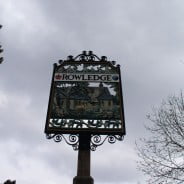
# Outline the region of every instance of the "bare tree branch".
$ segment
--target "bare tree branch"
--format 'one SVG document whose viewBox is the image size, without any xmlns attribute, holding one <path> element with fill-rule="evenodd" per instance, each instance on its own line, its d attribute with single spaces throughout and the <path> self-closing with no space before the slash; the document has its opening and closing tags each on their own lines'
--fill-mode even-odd
<svg viewBox="0 0 184 184">
<path fill-rule="evenodd" d="M 138 155 L 140 159 L 138 162 L 138 167 L 142 172 L 148 176 L 148 183 L 150 184 L 154 183 L 155 184 L 174 184 L 172 183 L 179 184 L 184 183 L 184 99 L 182 93 L 179 97 L 173 96 L 168 98 L 167 101 L 163 101 L 163 102 L 159 109 L 153 109 L 152 113 L 147 116 L 150 124 L 145 127 L 152 135 L 148 138 L 140 139 L 139 143 L 136 144 Z"/>
</svg>

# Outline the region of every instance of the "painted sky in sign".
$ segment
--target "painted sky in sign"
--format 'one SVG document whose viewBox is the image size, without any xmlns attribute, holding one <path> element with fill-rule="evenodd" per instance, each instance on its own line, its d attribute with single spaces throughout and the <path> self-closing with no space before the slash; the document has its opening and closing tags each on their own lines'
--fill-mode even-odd
<svg viewBox="0 0 184 184">
<path fill-rule="evenodd" d="M 4 26 L 0 31 L 0 41 L 3 46 L 4 63 L 0 65 L 0 150 L 1 154 L 0 161 L 0 182 L 10 179 L 16 179 L 18 184 L 28 184 L 39 183 L 52 184 L 63 183 L 68 184 L 72 183 L 72 178 L 76 175 L 77 161 L 77 152 L 63 142 L 58 144 L 45 138 L 44 129 L 53 67 L 52 65 L 60 59 L 66 59 L 68 55 L 76 56 L 84 50 L 91 50 L 100 57 L 104 55 L 110 60 L 115 60 L 121 67 L 127 134 L 123 142 L 119 142 L 113 145 L 106 143 L 92 153 L 92 175 L 95 179 L 95 183 L 104 184 L 145 184 L 145 177 L 136 168 L 137 156 L 135 150 L 135 139 L 148 136 L 143 125 L 149 123 L 145 118 L 147 113 L 151 112 L 152 107 L 160 104 L 163 98 L 167 98 L 168 95 L 177 94 L 183 89 L 184 69 L 184 24 L 183 20 L 184 14 L 184 2 L 180 0 L 109 0 L 77 0 L 57 0 L 53 1 L 47 0 L 5 0 L 0 2 L 0 23 Z"/>
</svg>

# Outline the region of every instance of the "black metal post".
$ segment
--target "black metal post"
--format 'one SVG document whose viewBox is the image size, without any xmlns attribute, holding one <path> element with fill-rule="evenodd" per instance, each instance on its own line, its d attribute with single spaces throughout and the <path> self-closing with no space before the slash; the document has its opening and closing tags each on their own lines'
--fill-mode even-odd
<svg viewBox="0 0 184 184">
<path fill-rule="evenodd" d="M 89 134 L 80 134 L 79 137 L 79 145 L 78 158 L 77 175 L 73 180 L 73 184 L 93 184 L 94 182 L 93 178 L 90 175 L 90 143 L 91 135 Z"/>
</svg>

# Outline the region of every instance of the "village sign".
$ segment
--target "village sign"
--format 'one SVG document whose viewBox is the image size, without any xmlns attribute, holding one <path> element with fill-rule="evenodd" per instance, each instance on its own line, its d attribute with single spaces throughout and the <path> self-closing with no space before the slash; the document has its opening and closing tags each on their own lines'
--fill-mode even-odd
<svg viewBox="0 0 184 184">
<path fill-rule="evenodd" d="M 58 64 L 54 64 L 53 76 L 52 78 L 49 102 L 45 130 L 46 135 L 47 133 L 47 138 L 54 138 L 57 143 L 63 138 L 68 142 L 65 138 L 63 134 L 70 134 L 69 141 L 72 146 L 77 150 L 77 140 L 76 135 L 87 133 L 93 137 L 96 144 L 101 144 L 100 141 L 99 135 L 107 135 L 109 142 L 113 143 L 115 139 L 121 140 L 125 133 L 123 102 L 121 80 L 120 65 L 116 65 L 114 61 L 107 61 L 107 59 L 104 55 L 100 58 L 92 53 L 92 51 L 87 52 L 83 50 L 83 53 L 75 57 L 71 56 L 68 56 L 67 60 L 60 60 Z"/>
</svg>

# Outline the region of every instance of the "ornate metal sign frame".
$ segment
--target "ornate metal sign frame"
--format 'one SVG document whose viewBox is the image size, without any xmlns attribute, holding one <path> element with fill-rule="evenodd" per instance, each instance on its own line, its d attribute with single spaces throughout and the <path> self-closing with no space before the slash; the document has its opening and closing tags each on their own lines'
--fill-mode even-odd
<svg viewBox="0 0 184 184">
<path fill-rule="evenodd" d="M 49 101 L 45 128 L 45 132 L 48 136 L 48 138 L 58 135 L 67 134 L 77 135 L 83 133 L 88 133 L 94 136 L 95 135 L 121 136 L 125 135 L 125 124 L 123 102 L 121 80 L 120 65 L 116 65 L 114 61 L 107 61 L 107 59 L 104 55 L 100 58 L 92 53 L 92 51 L 87 52 L 83 50 L 83 53 L 75 57 L 71 56 L 68 56 L 67 60 L 60 60 L 58 64 L 54 64 L 53 74 L 52 78 Z M 58 139 L 56 138 L 56 142 L 61 141 Z"/>
</svg>

